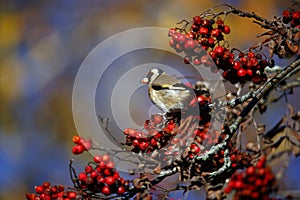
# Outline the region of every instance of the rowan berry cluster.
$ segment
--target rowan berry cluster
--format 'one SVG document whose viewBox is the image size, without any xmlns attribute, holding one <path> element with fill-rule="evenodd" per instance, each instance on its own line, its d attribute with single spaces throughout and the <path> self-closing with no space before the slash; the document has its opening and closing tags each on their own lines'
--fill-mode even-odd
<svg viewBox="0 0 300 200">
<path fill-rule="evenodd" d="M 215 62 L 218 67 L 224 71 L 222 75 L 224 79 L 229 80 L 233 84 L 240 82 L 240 83 L 244 83 L 247 81 L 251 81 L 256 84 L 259 84 L 267 81 L 267 77 L 264 71 L 267 66 L 274 67 L 275 63 L 273 59 L 267 60 L 262 58 L 264 57 L 260 53 L 248 52 L 247 54 L 240 52 L 237 59 L 233 59 L 234 56 L 232 52 L 231 54 L 229 50 L 230 49 L 219 46 L 209 53 Z"/>
<path fill-rule="evenodd" d="M 212 72 L 218 72 L 219 68 L 223 70 L 223 78 L 230 81 L 233 84 L 240 82 L 243 83 L 250 81 L 259 84 L 267 80 L 264 70 L 266 66 L 273 67 L 274 65 L 274 60 L 270 59 L 268 60 L 263 58 L 262 54 L 251 52 L 250 50 L 247 54 L 240 52 L 238 56 L 234 54 L 235 49 L 230 50 L 230 49 L 224 46 L 229 44 L 224 41 L 224 34 L 230 34 L 230 27 L 224 24 L 224 22 L 220 17 L 216 20 L 212 19 L 206 19 L 196 15 L 191 22 L 186 22 L 187 24 L 182 28 L 172 28 L 169 30 L 170 44 L 178 53 L 184 52 L 186 56 L 183 61 L 187 64 L 192 63 L 196 65 L 202 64 L 206 66 L 209 66 Z M 187 28 L 189 23 L 193 24 Z M 220 45 L 222 40 L 223 45 Z"/>
<path fill-rule="evenodd" d="M 262 156 L 255 166 L 249 166 L 245 171 L 235 173 L 231 178 L 227 186 L 224 190 L 225 193 L 229 193 L 234 190 L 236 191 L 235 196 L 238 199 L 258 199 L 267 200 L 271 199 L 270 194 L 276 190 L 276 183 L 275 178 L 272 172 L 270 167 L 266 166 L 266 158 Z"/>
<path fill-rule="evenodd" d="M 91 139 L 83 138 L 79 136 L 73 136 L 72 140 L 75 144 L 72 149 L 72 153 L 76 155 L 76 154 L 80 154 L 91 149 L 92 147 L 92 143 Z"/>
<path fill-rule="evenodd" d="M 108 195 L 115 194 L 122 195 L 128 190 L 129 186 L 129 182 L 121 177 L 118 172 L 114 168 L 114 162 L 111 161 L 109 155 L 106 154 L 102 156 L 100 155 L 96 155 L 92 158 L 94 162 L 89 162 L 84 171 L 78 174 L 78 179 L 79 183 L 77 187 L 83 190 L 87 190 L 94 193 L 101 193 L 104 195 Z"/>
<path fill-rule="evenodd" d="M 26 199 L 29 200 L 73 200 L 77 199 L 78 195 L 77 192 L 73 191 L 66 191 L 64 186 L 62 185 L 52 185 L 48 182 L 45 182 L 41 185 L 35 186 L 35 194 L 33 193 L 27 193 L 26 195 Z"/>
<path fill-rule="evenodd" d="M 282 12 L 282 17 L 283 23 L 288 24 L 292 27 L 300 28 L 300 11 L 297 11 L 292 8 L 285 10 Z"/>
<path fill-rule="evenodd" d="M 169 143 L 170 139 L 175 135 L 172 132 L 176 126 L 175 122 L 172 120 L 168 121 L 165 125 L 165 120 L 164 120 L 162 115 L 156 114 L 152 115 L 151 119 L 145 121 L 144 126 L 144 127 L 147 132 L 145 132 L 130 128 L 126 128 L 123 132 L 126 136 L 126 145 L 131 146 L 133 147 L 131 151 L 136 153 L 140 152 L 147 153 L 153 152 L 154 150 L 162 148 Z"/>
</svg>

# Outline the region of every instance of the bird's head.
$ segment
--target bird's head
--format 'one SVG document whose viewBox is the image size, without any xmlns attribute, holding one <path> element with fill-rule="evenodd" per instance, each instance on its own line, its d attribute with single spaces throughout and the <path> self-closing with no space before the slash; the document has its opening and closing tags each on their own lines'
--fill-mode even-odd
<svg viewBox="0 0 300 200">
<path fill-rule="evenodd" d="M 164 73 L 164 71 L 160 69 L 156 68 L 152 68 L 154 69 L 151 69 L 148 73 L 145 78 L 143 78 L 140 82 L 144 84 L 150 84 L 159 76 Z"/>
</svg>

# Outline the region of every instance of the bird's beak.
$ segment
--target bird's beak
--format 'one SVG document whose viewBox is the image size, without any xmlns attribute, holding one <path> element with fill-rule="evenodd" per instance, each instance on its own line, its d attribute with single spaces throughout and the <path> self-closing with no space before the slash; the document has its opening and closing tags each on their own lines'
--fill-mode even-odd
<svg viewBox="0 0 300 200">
<path fill-rule="evenodd" d="M 148 84 L 149 83 L 149 79 L 147 78 L 145 78 L 141 80 L 140 83 L 144 84 Z"/>
</svg>

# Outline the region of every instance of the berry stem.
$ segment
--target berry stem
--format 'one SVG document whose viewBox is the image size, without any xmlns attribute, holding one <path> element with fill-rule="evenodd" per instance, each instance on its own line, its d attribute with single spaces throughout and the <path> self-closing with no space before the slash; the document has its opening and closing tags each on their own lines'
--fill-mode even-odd
<svg viewBox="0 0 300 200">
<path fill-rule="evenodd" d="M 287 77 L 289 76 L 289 74 L 295 70 L 299 70 L 300 68 L 300 58 L 289 65 L 282 71 L 280 72 L 266 83 L 263 87 L 254 93 L 254 97 L 253 98 L 250 102 L 244 109 L 239 116 L 235 121 L 230 127 L 230 134 L 233 135 L 237 130 L 239 126 L 242 122 L 244 119 L 254 107 L 257 103 L 258 101 L 264 97 L 269 94 L 269 92 L 273 89 L 283 80 Z"/>
</svg>

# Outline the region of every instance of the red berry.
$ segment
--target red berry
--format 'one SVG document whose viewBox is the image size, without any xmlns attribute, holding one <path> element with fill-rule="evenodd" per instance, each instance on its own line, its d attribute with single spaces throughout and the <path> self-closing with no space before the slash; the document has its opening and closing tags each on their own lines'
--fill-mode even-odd
<svg viewBox="0 0 300 200">
<path fill-rule="evenodd" d="M 199 34 L 203 35 L 207 35 L 209 33 L 209 29 L 204 27 L 200 27 L 199 32 Z"/>
<path fill-rule="evenodd" d="M 39 199 L 44 200 L 51 200 L 51 199 L 50 195 L 46 194 L 41 194 Z"/>
<path fill-rule="evenodd" d="M 148 144 L 148 143 L 144 141 L 142 142 L 141 142 L 139 146 L 140 150 L 144 151 L 145 150 L 147 149 L 149 145 Z"/>
<path fill-rule="evenodd" d="M 190 64 L 190 57 L 186 56 L 184 59 L 184 63 L 186 64 Z"/>
<path fill-rule="evenodd" d="M 236 156 L 237 155 L 233 154 L 230 156 L 230 159 L 233 163 L 236 159 Z"/>
<path fill-rule="evenodd" d="M 169 44 L 171 47 L 175 47 L 176 43 L 174 39 L 172 37 L 169 42 Z"/>
<path fill-rule="evenodd" d="M 77 145 L 75 145 L 72 149 L 72 153 L 76 155 L 76 154 L 80 154 L 83 153 L 84 149 L 85 149 L 83 145 L 79 144 Z"/>
<path fill-rule="evenodd" d="M 132 145 L 135 147 L 139 146 L 139 141 L 136 139 L 135 138 L 132 142 Z"/>
<path fill-rule="evenodd" d="M 256 179 L 255 184 L 256 187 L 261 187 L 263 185 L 263 181 L 260 179 Z"/>
<path fill-rule="evenodd" d="M 61 192 L 64 191 L 64 186 L 62 185 L 58 185 L 57 188 L 57 190 Z"/>
<path fill-rule="evenodd" d="M 173 131 L 175 127 L 176 126 L 174 122 L 170 121 L 170 123 L 169 121 L 166 127 L 168 130 L 169 131 Z"/>
<path fill-rule="evenodd" d="M 252 194 L 251 192 L 251 197 L 254 199 L 259 199 L 260 195 L 259 192 L 253 192 Z M 269 199 L 269 198 L 268 197 L 268 199 Z"/>
<path fill-rule="evenodd" d="M 85 168 L 85 172 L 87 173 L 91 173 L 93 171 L 93 167 L 89 165 L 88 164 Z"/>
<path fill-rule="evenodd" d="M 220 33 L 219 30 L 220 29 L 215 28 L 217 29 L 213 29 L 211 32 L 211 35 L 214 37 L 218 37 Z"/>
<path fill-rule="evenodd" d="M 133 135 L 136 131 L 136 130 L 131 128 L 128 128 L 124 129 L 123 133 L 126 135 Z"/>
<path fill-rule="evenodd" d="M 119 185 L 125 185 L 126 181 L 122 178 L 118 178 L 118 181 Z"/>
<path fill-rule="evenodd" d="M 154 115 L 153 121 L 155 124 L 159 124 L 163 121 L 163 117 L 162 116 L 157 114 L 158 115 Z"/>
<path fill-rule="evenodd" d="M 262 168 L 258 169 L 257 175 L 258 173 L 258 175 L 263 177 L 264 175 L 265 177 L 266 172 L 265 168 Z"/>
<path fill-rule="evenodd" d="M 193 39 L 195 39 L 195 35 L 194 32 L 190 31 L 192 32 L 187 33 L 186 36 L 187 37 Z"/>
<path fill-rule="evenodd" d="M 246 70 L 242 68 L 238 70 L 237 75 L 240 77 L 244 77 L 246 74 Z"/>
<path fill-rule="evenodd" d="M 40 194 L 44 193 L 44 187 L 42 186 L 35 186 L 35 192 L 38 194 Z"/>
<path fill-rule="evenodd" d="M 217 46 L 214 50 L 216 56 L 218 57 L 222 57 L 224 54 L 225 49 L 221 46 Z"/>
<path fill-rule="evenodd" d="M 104 184 L 105 182 L 105 178 L 103 176 L 99 175 L 97 177 L 97 183 L 100 184 Z"/>
<path fill-rule="evenodd" d="M 255 57 L 255 53 L 253 52 L 248 52 L 248 57 L 250 58 L 254 58 Z"/>
<path fill-rule="evenodd" d="M 43 182 L 42 186 L 43 186 L 44 189 L 50 188 L 51 184 L 48 182 Z"/>
<path fill-rule="evenodd" d="M 186 42 L 186 36 L 180 33 L 178 33 L 177 42 L 180 44 L 182 44 Z"/>
<path fill-rule="evenodd" d="M 237 163 L 232 163 L 231 166 L 233 168 L 237 167 Z"/>
<path fill-rule="evenodd" d="M 200 16 L 196 16 L 192 18 L 194 19 L 193 20 L 194 24 L 199 25 L 201 24 L 203 20 L 202 19 Z"/>
<path fill-rule="evenodd" d="M 170 28 L 168 34 L 169 37 L 175 35 L 176 33 L 176 29 L 174 28 Z"/>
<path fill-rule="evenodd" d="M 120 177 L 119 172 L 115 171 L 113 175 L 114 178 L 117 179 Z"/>
<path fill-rule="evenodd" d="M 104 154 L 102 158 L 103 162 L 108 163 L 110 160 L 110 156 L 106 154 L 105 155 Z"/>
<path fill-rule="evenodd" d="M 237 70 L 238 71 L 241 67 L 241 63 L 237 61 L 234 61 L 233 69 Z"/>
<path fill-rule="evenodd" d="M 230 187 L 226 187 L 224 190 L 224 192 L 228 194 L 229 193 L 231 192 L 231 188 Z"/>
<path fill-rule="evenodd" d="M 96 178 L 98 175 L 99 174 L 95 171 L 92 171 L 90 174 L 90 175 L 92 178 Z"/>
<path fill-rule="evenodd" d="M 74 136 L 73 135 L 72 140 L 75 144 L 79 144 L 81 140 L 82 139 L 78 136 Z"/>
<path fill-rule="evenodd" d="M 250 67 L 254 67 L 258 65 L 258 61 L 257 58 L 253 57 L 249 59 L 248 66 Z"/>
<path fill-rule="evenodd" d="M 102 156 L 100 155 L 95 155 L 93 158 L 94 162 L 99 163 L 103 160 Z"/>
<path fill-rule="evenodd" d="M 266 158 L 265 157 L 261 157 L 258 161 L 256 165 L 257 168 L 259 169 L 264 167 L 266 162 Z"/>
<path fill-rule="evenodd" d="M 56 187 L 58 186 L 54 186 L 50 188 L 50 192 L 53 193 L 57 193 L 58 188 Z M 48 190 L 47 189 L 47 191 L 48 191 Z"/>
<path fill-rule="evenodd" d="M 119 186 L 117 192 L 118 195 L 123 195 L 125 192 L 125 187 L 123 186 Z"/>
<path fill-rule="evenodd" d="M 153 137 L 150 142 L 151 146 L 153 147 L 157 147 L 157 142 Z"/>
<path fill-rule="evenodd" d="M 100 162 L 98 166 L 100 169 L 101 170 L 103 171 L 104 170 L 108 167 L 106 165 L 103 161 L 101 162 Z"/>
<path fill-rule="evenodd" d="M 77 196 L 76 192 L 70 191 L 67 193 L 68 198 L 73 199 L 75 199 Z"/>
<path fill-rule="evenodd" d="M 29 200 L 36 200 L 37 196 L 34 194 L 30 193 L 26 193 L 26 199 Z"/>
<path fill-rule="evenodd" d="M 210 21 L 206 19 L 202 21 L 202 26 L 207 27 L 211 26 L 210 25 Z"/>
<path fill-rule="evenodd" d="M 194 64 L 196 65 L 200 65 L 201 64 L 201 60 L 197 57 L 195 57 L 193 61 Z"/>
<path fill-rule="evenodd" d="M 282 16 L 286 18 L 290 17 L 290 11 L 289 10 L 285 10 L 282 12 Z"/>
<path fill-rule="evenodd" d="M 247 69 L 246 72 L 247 75 L 251 77 L 253 76 L 253 71 L 251 69 Z"/>
<path fill-rule="evenodd" d="M 253 166 L 251 166 L 246 169 L 246 173 L 249 177 L 250 176 L 255 174 L 255 167 Z"/>
<path fill-rule="evenodd" d="M 93 184 L 94 181 L 92 177 L 88 176 L 87 177 L 85 183 L 89 185 Z"/>
<path fill-rule="evenodd" d="M 203 37 L 199 39 L 199 43 L 202 45 L 207 45 L 208 43 L 208 39 L 204 37 Z"/>
<path fill-rule="evenodd" d="M 241 180 L 237 180 L 235 183 L 234 188 L 238 190 L 242 189 L 244 186 L 243 182 Z"/>
<path fill-rule="evenodd" d="M 210 37 L 209 39 L 208 37 L 208 44 L 211 48 L 212 47 L 214 46 L 214 42 L 215 42 L 214 38 Z"/>
<path fill-rule="evenodd" d="M 190 39 L 188 40 L 184 43 L 184 48 L 188 50 L 195 48 L 196 44 L 194 40 Z"/>
<path fill-rule="evenodd" d="M 109 176 L 113 173 L 112 172 L 110 169 L 106 168 L 105 170 L 104 168 L 103 174 L 107 176 Z"/>
<path fill-rule="evenodd" d="M 192 152 L 195 154 L 197 154 L 201 151 L 200 150 L 199 146 L 194 143 L 192 143 L 190 147 Z"/>
<path fill-rule="evenodd" d="M 193 32 L 197 32 L 199 28 L 197 25 L 193 24 L 191 27 L 191 29 Z"/>
<path fill-rule="evenodd" d="M 107 163 L 107 168 L 112 169 L 114 168 L 114 162 L 111 161 Z"/>
<path fill-rule="evenodd" d="M 258 75 L 253 75 L 252 80 L 253 83 L 258 84 L 262 83 L 262 77 L 261 77 Z"/>
<path fill-rule="evenodd" d="M 102 189 L 102 193 L 105 195 L 110 195 L 111 193 L 110 188 L 108 186 L 104 186 Z"/>
<path fill-rule="evenodd" d="M 223 31 L 225 34 L 229 34 L 230 32 L 230 27 L 226 25 L 223 27 Z"/>
<path fill-rule="evenodd" d="M 224 21 L 219 17 L 216 22 L 217 25 L 219 26 L 223 26 L 224 25 Z"/>
<path fill-rule="evenodd" d="M 180 44 L 178 42 L 175 46 L 175 49 L 177 53 L 181 53 L 183 50 Z"/>
<path fill-rule="evenodd" d="M 108 185 L 111 185 L 115 183 L 115 178 L 111 176 L 110 176 L 105 179 L 105 183 Z"/>
<path fill-rule="evenodd" d="M 78 175 L 78 180 L 80 180 L 82 182 L 86 182 L 87 178 L 87 177 L 86 173 L 83 173 L 83 172 Z"/>
<path fill-rule="evenodd" d="M 295 20 L 299 20 L 300 18 L 300 11 L 296 11 L 292 13 L 292 18 Z"/>
</svg>

